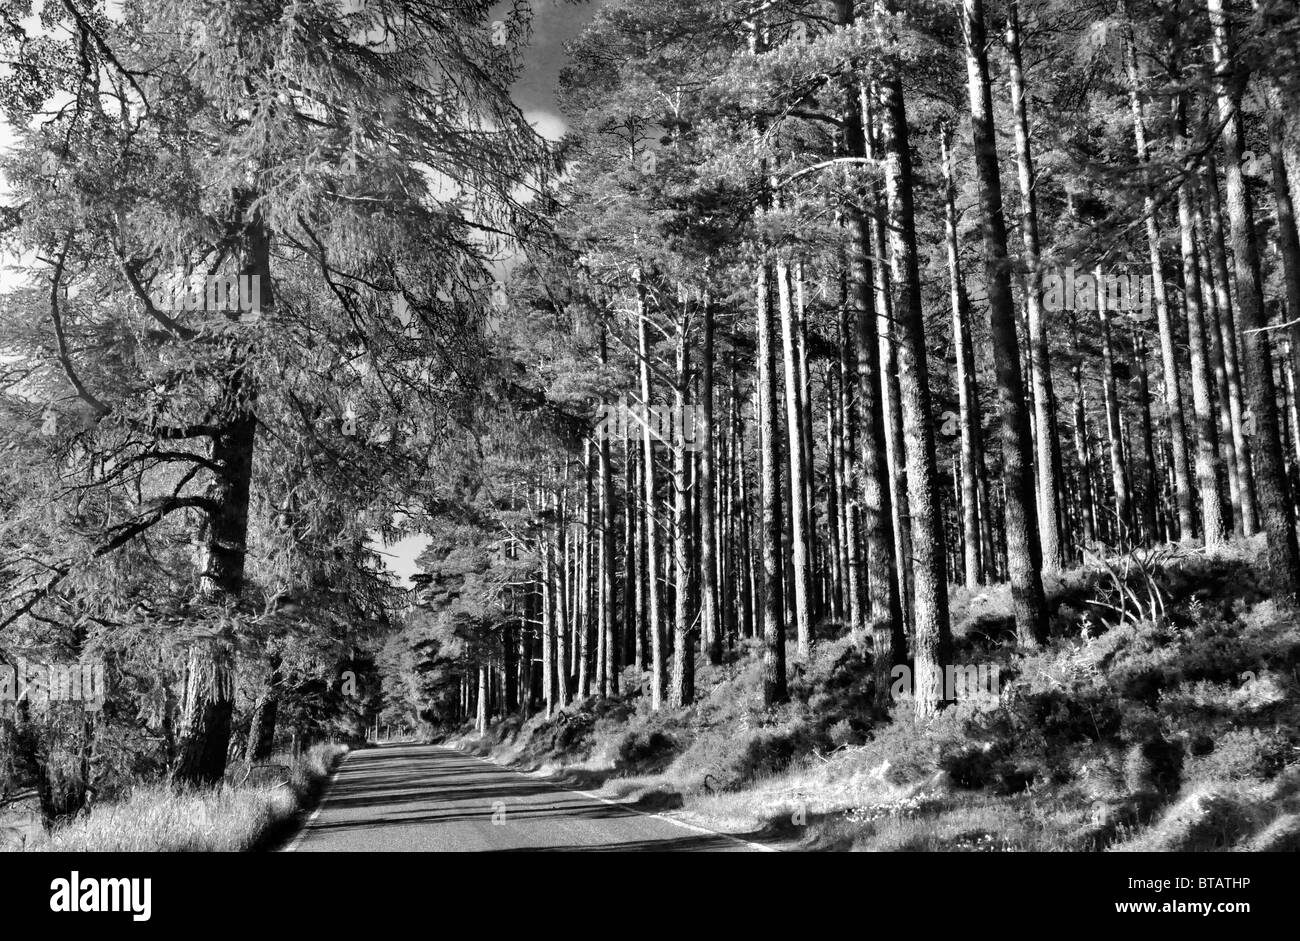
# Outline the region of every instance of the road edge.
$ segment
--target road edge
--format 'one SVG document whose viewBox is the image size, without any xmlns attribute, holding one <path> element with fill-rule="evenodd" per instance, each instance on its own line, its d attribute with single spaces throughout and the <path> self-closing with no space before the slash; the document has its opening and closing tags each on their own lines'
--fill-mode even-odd
<svg viewBox="0 0 1300 941">
<path fill-rule="evenodd" d="M 781 853 L 786 851 L 777 848 L 757 843 L 726 832 L 687 822 L 662 813 L 645 811 L 624 802 L 615 800 L 565 785 L 533 773 L 524 772 L 498 762 L 491 758 L 472 754 L 457 748 L 449 748 L 463 755 L 491 764 L 495 767 L 537 780 L 542 780 L 551 786 L 644 816 L 659 819 L 678 827 L 700 833 L 726 838 L 759 852 Z"/>
<path fill-rule="evenodd" d="M 340 759 L 330 775 L 321 791 L 315 807 L 307 818 L 302 823 L 292 840 L 277 852 L 289 853 L 296 851 L 305 838 L 310 827 L 319 816 L 327 800 L 335 782 L 341 771 L 343 766 L 357 749 L 349 749 Z"/>
</svg>

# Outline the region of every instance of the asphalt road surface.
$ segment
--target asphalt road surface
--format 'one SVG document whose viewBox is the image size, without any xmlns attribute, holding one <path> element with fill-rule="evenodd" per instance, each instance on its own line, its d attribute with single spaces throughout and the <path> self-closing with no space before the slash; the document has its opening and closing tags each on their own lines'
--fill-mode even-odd
<svg viewBox="0 0 1300 941">
<path fill-rule="evenodd" d="M 346 757 L 324 799 L 289 849 L 303 852 L 380 851 L 755 851 L 765 847 L 728 836 L 688 826 L 662 816 L 646 814 L 563 788 L 452 749 L 428 745 L 391 745 L 353 752 Z"/>
</svg>

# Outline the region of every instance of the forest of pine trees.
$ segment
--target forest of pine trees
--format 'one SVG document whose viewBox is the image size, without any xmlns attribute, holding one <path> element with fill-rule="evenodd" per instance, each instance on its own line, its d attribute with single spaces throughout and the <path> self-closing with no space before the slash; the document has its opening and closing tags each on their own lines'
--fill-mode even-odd
<svg viewBox="0 0 1300 941">
<path fill-rule="evenodd" d="M 0 657 L 103 658 L 114 691 L 101 711 L 21 705 L 0 715 L 4 773 L 36 780 L 47 820 L 78 811 L 91 792 L 150 775 L 188 786 L 221 781 L 231 762 L 264 760 L 277 746 L 389 725 L 430 734 L 554 716 L 586 700 L 635 700 L 659 714 L 698 703 L 703 671 L 752 657 L 765 710 L 788 704 L 825 645 L 846 639 L 868 668 L 856 681 L 867 722 L 931 721 L 952 707 L 957 611 L 982 595 L 1005 599 L 1002 647 L 1027 658 L 1059 641 L 1053 592 L 1069 572 L 1180 550 L 1257 546 L 1262 594 L 1286 609 L 1300 594 L 1300 6 L 1293 0 L 614 0 L 595 2 L 567 52 L 556 93 L 564 134 L 547 141 L 511 97 L 542 9 L 525 3 L 133 0 L 124 2 L 0 0 L 0 101 L 10 133 L 0 223 L 7 263 L 0 324 Z M 254 279 L 257 316 L 168 303 L 168 284 L 192 277 Z M 383 561 L 408 536 L 420 545 L 410 586 L 391 577 Z M 895 702 L 899 672 L 912 677 L 906 704 Z"/>
<path fill-rule="evenodd" d="M 606 4 L 574 45 L 560 87 L 566 121 L 553 239 L 512 270 L 500 348 L 533 382 L 539 407 L 563 412 L 563 434 L 524 468 L 501 468 L 530 528 L 511 527 L 494 549 L 538 560 L 495 606 L 485 674 L 466 669 L 452 715 L 467 716 L 484 690 L 493 704 L 478 720 L 615 694 L 623 668 L 634 667 L 656 708 L 691 702 L 694 664 L 751 637 L 762 641 L 765 702 L 780 703 L 790 674 L 820 639 L 846 629 L 873 653 L 883 688 L 894 664 L 912 664 L 921 716 L 945 706 L 942 676 L 951 654 L 949 589 L 1010 583 L 1016 644 L 1029 651 L 1049 639 L 1043 578 L 1101 556 L 1169 543 L 1212 546 L 1262 533 L 1274 597 L 1296 595 L 1300 266 L 1295 217 L 1297 11 L 1294 4 L 988 2 L 836 3 Z M 437 585 L 442 554 L 423 558 Z"/>
</svg>

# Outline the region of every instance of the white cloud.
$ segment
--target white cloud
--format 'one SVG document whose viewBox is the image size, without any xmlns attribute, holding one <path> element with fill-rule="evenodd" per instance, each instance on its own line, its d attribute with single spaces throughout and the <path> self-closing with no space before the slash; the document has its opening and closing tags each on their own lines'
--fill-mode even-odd
<svg viewBox="0 0 1300 941">
<path fill-rule="evenodd" d="M 552 142 L 559 141 L 568 128 L 563 119 L 559 116 L 551 112 L 543 110 L 529 110 L 524 112 L 525 118 L 537 131 L 543 137 Z"/>
</svg>

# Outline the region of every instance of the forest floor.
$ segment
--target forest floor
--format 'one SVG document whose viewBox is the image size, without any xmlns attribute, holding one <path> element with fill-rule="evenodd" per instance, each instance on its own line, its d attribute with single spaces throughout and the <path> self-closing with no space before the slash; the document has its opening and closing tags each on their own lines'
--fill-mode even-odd
<svg viewBox="0 0 1300 941">
<path fill-rule="evenodd" d="M 1261 540 L 1213 551 L 1177 546 L 1106 557 L 1046 581 L 1052 612 L 1051 640 L 1042 650 L 1026 655 L 1015 651 L 1008 586 L 952 591 L 955 661 L 996 667 L 997 696 L 960 703 L 927 722 L 915 721 L 911 703 L 898 700 L 886 716 L 875 710 L 871 664 L 840 625 L 822 625 L 811 658 L 800 662 L 789 645 L 791 702 L 768 710 L 762 706 L 757 646 L 750 640 L 727 652 L 721 665 L 697 664 L 695 704 L 652 714 L 638 670 L 624 671 L 619 696 L 573 704 L 553 716 L 499 721 L 482 737 L 464 729 L 446 740 L 457 747 L 646 810 L 669 811 L 690 822 L 729 832 L 760 832 L 806 850 L 941 850 L 946 851 L 1300 849 L 1300 614 L 1281 610 L 1269 599 L 1257 566 Z"/>
</svg>

